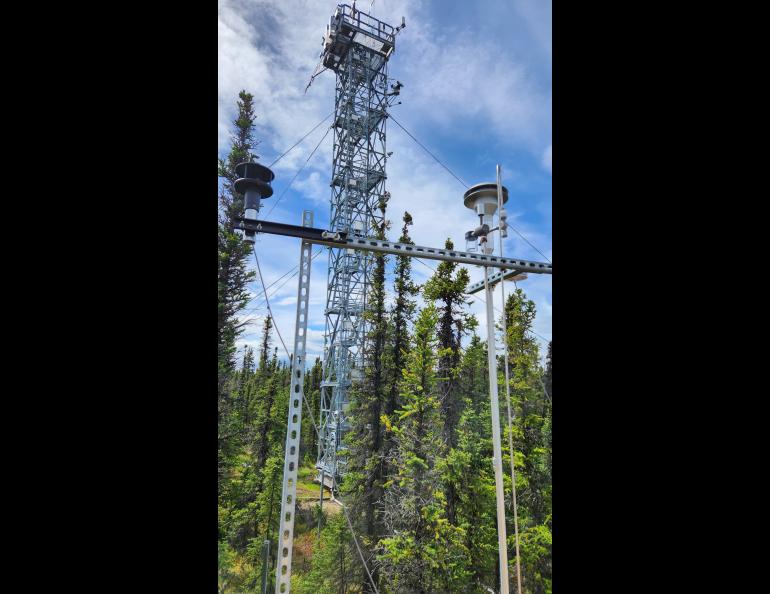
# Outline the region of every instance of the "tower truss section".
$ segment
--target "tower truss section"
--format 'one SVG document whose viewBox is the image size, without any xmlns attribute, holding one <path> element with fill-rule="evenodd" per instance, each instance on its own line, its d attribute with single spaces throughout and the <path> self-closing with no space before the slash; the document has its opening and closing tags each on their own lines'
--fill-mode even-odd
<svg viewBox="0 0 770 594">
<path fill-rule="evenodd" d="M 327 29 L 322 56 L 323 66 L 336 73 L 333 158 L 331 193 L 330 231 L 345 231 L 350 236 L 371 236 L 376 226 L 383 222 L 377 205 L 385 193 L 386 167 L 386 123 L 389 97 L 387 69 L 388 59 L 394 50 L 397 29 L 348 5 L 338 5 Z M 368 327 L 363 315 L 367 305 L 367 293 L 373 261 L 372 253 L 350 249 L 329 248 L 327 294 L 325 312 L 325 337 L 317 467 L 320 480 L 330 486 L 338 482 L 344 473 L 347 459 L 343 439 L 349 427 L 348 415 L 349 393 L 352 384 L 363 379 L 364 347 Z"/>
</svg>

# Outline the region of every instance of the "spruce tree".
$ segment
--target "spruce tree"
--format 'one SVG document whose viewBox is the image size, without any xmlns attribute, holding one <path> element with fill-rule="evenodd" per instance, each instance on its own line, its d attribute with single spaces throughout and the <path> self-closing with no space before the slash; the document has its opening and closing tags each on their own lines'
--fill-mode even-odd
<svg viewBox="0 0 770 594">
<path fill-rule="evenodd" d="M 457 388 L 457 375 L 459 366 L 461 338 L 474 323 L 473 319 L 465 310 L 468 303 L 463 293 L 470 279 L 466 268 L 458 268 L 458 263 L 443 261 L 437 267 L 436 272 L 426 284 L 424 292 L 425 298 L 437 302 L 439 317 L 437 329 L 439 356 L 438 363 L 438 380 L 440 392 L 441 413 L 443 420 L 443 438 L 448 451 L 457 445 L 456 431 L 463 405 L 462 397 Z M 459 485 L 454 482 L 449 482 L 445 485 L 447 501 L 447 513 L 450 523 L 456 524 L 456 511 Z M 447 250 L 453 250 L 453 242 L 448 238 L 445 244 Z"/>
<path fill-rule="evenodd" d="M 552 342 L 549 340 L 546 361 L 546 367 L 543 379 L 544 396 L 547 402 L 544 415 L 546 419 L 544 432 L 545 430 L 547 444 L 546 445 L 548 453 L 548 471 L 549 481 L 552 476 Z"/>
<path fill-rule="evenodd" d="M 386 257 L 377 253 L 373 257 L 374 262 L 367 300 L 368 304 L 364 315 L 369 327 L 364 355 L 364 379 L 351 389 L 351 407 L 349 413 L 350 430 L 345 438 L 349 453 L 343 489 L 350 502 L 350 514 L 355 527 L 362 535 L 362 544 L 367 549 L 377 541 L 379 529 L 375 511 L 381 497 L 382 479 L 383 431 L 381 425 L 381 416 L 387 391 L 385 375 L 386 371 L 385 349 L 388 333 L 388 320 L 385 305 L 385 279 Z M 385 239 L 389 223 L 385 217 L 388 198 L 387 193 L 379 199 L 378 208 L 383 221 L 375 227 L 375 235 L 380 239 Z M 367 576 L 362 575 L 361 587 L 366 593 L 372 589 Z M 372 578 L 377 579 L 376 568 Z"/>
<path fill-rule="evenodd" d="M 437 464 L 442 453 L 442 426 L 436 372 L 436 342 L 435 331 L 438 315 L 434 306 L 429 303 L 418 317 L 400 388 L 402 405 L 393 418 L 384 418 L 387 430 L 393 433 L 394 448 L 391 453 L 390 466 L 398 471 L 386 484 L 384 500 L 385 520 L 388 537 L 381 541 L 380 569 L 386 592 L 413 592 L 418 593 L 462 591 L 461 585 L 467 582 L 468 576 L 462 531 L 448 523 L 445 512 L 446 501 L 441 490 Z"/>
<path fill-rule="evenodd" d="M 551 402 L 552 386 L 552 342 L 549 340 L 546 359 L 546 366 L 544 375 L 543 380 L 544 384 L 544 388 L 546 391 L 545 397 Z"/>
<path fill-rule="evenodd" d="M 367 460 L 364 467 L 368 475 L 364 487 L 364 504 L 366 508 L 365 533 L 372 539 L 375 535 L 375 525 L 374 514 L 375 504 L 381 496 L 382 470 L 382 437 L 381 422 L 382 406 L 385 396 L 384 358 L 386 337 L 388 333 L 388 329 L 385 306 L 385 273 L 386 257 L 379 253 L 374 255 L 375 264 L 370 289 L 370 306 L 366 314 L 370 327 L 365 375 L 366 410 L 360 409 L 366 422 L 364 430 Z M 389 224 L 385 217 L 387 197 L 383 197 L 378 204 L 383 221 L 376 230 L 376 236 L 380 239 L 386 239 L 386 230 Z M 359 398 L 364 394 L 359 391 Z"/>
<path fill-rule="evenodd" d="M 516 457 L 517 499 L 518 503 L 522 581 L 525 592 L 533 594 L 545 594 L 551 591 L 551 492 L 549 426 L 550 409 L 543 386 L 543 371 L 539 364 L 539 353 L 538 346 L 531 332 L 536 313 L 534 302 L 528 299 L 521 289 L 516 289 L 506 300 L 504 312 L 506 316 L 508 334 L 506 338 L 509 356 L 512 410 L 514 414 L 513 440 Z"/>
<path fill-rule="evenodd" d="M 250 151 L 255 143 L 253 137 L 254 117 L 252 96 L 243 90 L 238 97 L 238 116 L 234 122 L 235 130 L 232 139 L 232 145 L 226 161 L 218 159 L 218 176 L 224 180 L 219 197 L 218 248 L 218 423 L 219 427 L 218 446 L 218 476 L 220 492 L 225 485 L 229 468 L 238 452 L 242 440 L 241 427 L 234 418 L 237 413 L 233 395 L 233 381 L 235 342 L 245 323 L 239 319 L 239 314 L 247 304 L 249 297 L 247 286 L 255 274 L 248 270 L 246 265 L 250 252 L 250 245 L 243 242 L 233 228 L 233 220 L 242 212 L 243 198 L 234 191 L 235 167 L 237 163 L 254 157 Z"/>
<path fill-rule="evenodd" d="M 265 318 L 263 325 L 263 337 L 260 349 L 259 365 L 258 370 L 263 373 L 266 369 L 268 364 L 268 359 L 270 348 L 270 337 L 272 325 L 272 320 L 270 315 L 268 314 Z"/>
<path fill-rule="evenodd" d="M 457 430 L 457 444 L 442 461 L 440 467 L 444 484 L 463 485 L 458 491 L 457 523 L 464 531 L 464 545 L 468 552 L 467 563 L 471 575 L 462 592 L 484 593 L 490 587 L 498 589 L 498 560 L 495 489 L 492 461 L 493 451 L 490 431 L 491 415 L 488 385 L 486 344 L 474 333 L 467 348 L 463 354 L 458 375 L 458 390 L 465 402 Z"/>
<path fill-rule="evenodd" d="M 271 457 L 266 461 L 263 471 L 263 487 L 255 501 L 256 518 L 255 536 L 250 543 L 249 555 L 255 567 L 253 585 L 261 584 L 262 574 L 262 548 L 265 540 L 270 540 L 270 553 L 268 567 L 269 576 L 268 583 L 273 579 L 272 570 L 278 557 L 278 532 L 280 525 L 280 514 L 283 474 L 283 454 L 279 451 L 278 454 Z"/>
<path fill-rule="evenodd" d="M 350 532 L 342 511 L 338 511 L 330 516 L 321 534 L 320 546 L 314 548 L 311 571 L 302 578 L 292 582 L 292 590 L 302 594 L 342 594 L 358 591 L 354 589 L 358 581 L 358 570 L 360 563 L 351 538 Z"/>
<path fill-rule="evenodd" d="M 264 368 L 259 375 L 260 383 L 254 403 L 253 425 L 254 431 L 253 453 L 255 462 L 255 470 L 261 475 L 271 450 L 271 445 L 276 443 L 278 436 L 278 429 L 277 425 L 280 421 L 276 416 L 275 403 L 282 396 L 285 380 L 280 372 L 277 362 L 277 347 L 274 352 L 272 363 L 267 364 L 267 352 L 269 347 L 272 324 L 268 315 L 264 325 L 260 366 Z M 281 426 L 286 425 L 284 420 Z"/>
<path fill-rule="evenodd" d="M 218 332 L 220 365 L 229 370 L 233 365 L 234 343 L 244 324 L 237 319 L 237 315 L 245 306 L 249 298 L 247 285 L 254 277 L 254 272 L 247 270 L 246 263 L 251 251 L 250 244 L 243 242 L 233 227 L 236 218 L 243 213 L 243 197 L 234 190 L 233 184 L 237 177 L 235 166 L 240 162 L 254 160 L 257 156 L 250 151 L 257 144 L 254 139 L 254 123 L 256 118 L 253 106 L 253 96 L 241 90 L 238 103 L 238 115 L 234 122 L 235 130 L 233 134 L 230 152 L 225 160 L 218 159 L 218 175 L 223 181 L 219 198 L 218 248 L 219 252 L 218 287 Z"/>
<path fill-rule="evenodd" d="M 305 397 L 311 412 L 307 413 L 307 408 L 303 403 L 303 420 L 301 432 L 300 449 L 300 460 L 307 464 L 311 464 L 315 462 L 317 453 L 318 437 L 316 433 L 316 428 L 319 420 L 320 402 L 320 384 L 322 380 L 322 366 L 321 359 L 317 357 L 312 367 L 305 375 Z M 312 419 L 305 417 L 312 414 Z"/>
<path fill-rule="evenodd" d="M 400 409 L 399 387 L 405 362 L 405 356 L 409 342 L 409 325 L 412 321 L 416 304 L 414 298 L 420 287 L 411 280 L 411 257 L 398 255 L 394 271 L 394 280 L 395 302 L 389 314 L 392 333 L 387 349 L 388 371 L 386 378 L 387 386 L 387 396 L 384 407 L 384 415 L 392 418 L 396 410 Z M 390 477 L 390 471 L 388 463 L 392 442 L 392 433 L 386 432 L 384 436 L 383 451 L 383 480 L 387 481 Z M 409 245 L 414 244 L 409 234 L 409 228 L 414 222 L 409 212 L 405 212 L 402 218 L 403 222 L 402 233 L 399 239 L 399 243 Z"/>
</svg>

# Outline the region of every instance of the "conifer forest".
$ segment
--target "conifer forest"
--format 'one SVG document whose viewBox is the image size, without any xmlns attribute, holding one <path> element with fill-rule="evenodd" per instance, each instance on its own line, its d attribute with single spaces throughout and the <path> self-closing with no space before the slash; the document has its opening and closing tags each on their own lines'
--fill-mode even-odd
<svg viewBox="0 0 770 594">
<path fill-rule="evenodd" d="M 291 591 L 300 594 L 373 593 L 394 593 L 483 593 L 500 591 L 494 474 L 486 341 L 477 333 L 479 322 L 469 311 L 469 270 L 455 262 L 438 262 L 431 277 L 421 285 L 413 280 L 413 261 L 407 256 L 376 254 L 367 301 L 368 331 L 363 378 L 351 387 L 351 429 L 345 436 L 349 462 L 335 499 L 344 502 L 348 517 L 326 488 L 321 509 L 316 478 L 317 436 L 307 410 L 301 430 Z M 279 517 L 291 367 L 287 362 L 270 314 L 261 321 L 261 341 L 257 347 L 235 347 L 245 325 L 243 313 L 256 279 L 252 247 L 234 230 L 234 219 L 243 213 L 243 197 L 234 191 L 235 165 L 256 158 L 255 115 L 252 95 L 244 91 L 237 97 L 238 116 L 232 123 L 230 153 L 218 163 L 218 593 L 274 592 Z M 507 404 L 502 349 L 497 351 L 505 489 L 510 591 L 517 592 L 509 443 L 513 445 L 522 594 L 551 594 L 552 542 L 552 426 L 551 351 L 542 353 L 532 332 L 536 311 L 522 287 L 507 283 L 505 305 L 498 303 L 498 345 L 508 345 L 510 400 Z M 408 212 L 390 212 L 386 201 L 380 201 L 387 222 L 371 234 L 409 244 L 412 218 Z M 320 405 L 321 360 L 308 361 L 304 390 L 316 422 Z M 509 435 L 505 412 L 509 403 L 513 429 Z M 366 561 L 371 581 L 356 549 L 358 544 Z M 508 335 L 502 336 L 503 314 Z"/>
</svg>

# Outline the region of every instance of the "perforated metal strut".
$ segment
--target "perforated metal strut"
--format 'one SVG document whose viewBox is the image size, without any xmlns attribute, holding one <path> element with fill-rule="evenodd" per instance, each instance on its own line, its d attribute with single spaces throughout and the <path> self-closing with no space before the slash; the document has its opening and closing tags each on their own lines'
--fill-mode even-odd
<svg viewBox="0 0 770 594">
<path fill-rule="evenodd" d="M 240 218 L 236 228 L 262 233 L 275 234 L 302 238 L 312 243 L 342 249 L 359 250 L 429 259 L 505 269 L 515 274 L 524 273 L 552 274 L 552 264 L 548 263 L 478 253 L 421 246 L 396 242 L 369 237 L 348 237 L 342 233 L 332 233 L 326 230 L 260 220 L 250 221 Z M 483 281 L 469 286 L 467 292 L 477 292 L 479 284 L 483 290 Z M 494 283 L 500 280 L 500 272 L 489 276 L 489 281 Z"/>
<path fill-rule="evenodd" d="M 305 360 L 312 245 L 309 241 L 302 241 L 299 274 L 297 304 L 290 389 L 281 503 L 278 560 L 276 572 L 276 594 L 285 594 L 290 593 L 291 566 L 293 547 L 297 481 L 299 458 L 305 366 Z M 303 226 L 312 227 L 313 217 L 311 211 L 303 211 Z"/>
</svg>

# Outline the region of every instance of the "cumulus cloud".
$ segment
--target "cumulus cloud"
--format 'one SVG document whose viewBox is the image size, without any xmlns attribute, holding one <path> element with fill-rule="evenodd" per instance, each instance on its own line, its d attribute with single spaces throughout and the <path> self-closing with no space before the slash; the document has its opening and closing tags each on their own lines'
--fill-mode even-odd
<svg viewBox="0 0 770 594">
<path fill-rule="evenodd" d="M 456 26 L 440 28 L 435 17 L 444 4 L 419 0 L 383 0 L 376 2 L 375 16 L 397 25 L 404 15 L 408 27 L 399 35 L 388 75 L 403 81 L 402 105 L 393 108 L 393 115 L 468 183 L 494 180 L 494 162 L 503 162 L 504 181 L 515 198 L 508 204 L 509 222 L 550 257 L 550 177 L 551 163 L 550 74 L 536 71 L 536 61 L 500 36 L 479 36 L 472 21 L 460 18 Z M 219 0 L 218 153 L 223 156 L 229 148 L 231 123 L 235 117 L 237 93 L 243 88 L 254 94 L 260 160 L 267 165 L 333 111 L 335 78 L 329 71 L 318 76 L 306 94 L 304 89 L 319 59 L 322 34 L 337 3 L 312 0 Z M 390 237 L 398 237 L 403 212 L 407 210 L 415 217 L 411 234 L 419 244 L 439 247 L 450 236 L 458 249 L 464 249 L 464 232 L 475 224 L 473 216 L 461 203 L 465 189 L 393 123 L 388 121 L 388 145 L 387 188 L 392 194 L 387 216 L 394 222 Z M 333 134 L 329 133 L 306 165 L 307 158 L 329 128 L 330 119 L 275 165 L 274 197 L 266 200 L 264 214 L 271 209 L 270 220 L 299 224 L 302 209 L 313 209 L 316 227 L 328 226 Z M 289 347 L 294 337 L 297 277 L 278 279 L 298 264 L 300 248 L 296 238 L 262 235 L 256 246 L 266 285 L 279 281 L 269 290 L 275 321 Z M 313 261 L 310 285 L 308 359 L 322 355 L 327 272 L 327 248 L 313 247 L 323 251 Z M 531 275 L 522 286 L 539 307 L 534 331 L 550 339 L 551 276 Z M 533 2 L 517 2 L 507 15 L 521 14 L 522 24 L 540 44 L 537 52 L 550 45 L 550 13 Z M 243 316 L 249 323 L 238 345 L 258 344 L 266 308 L 259 280 L 249 288 L 255 297 Z M 507 256 L 543 259 L 513 232 L 504 242 Z M 432 272 L 425 264 L 413 262 L 415 280 L 424 281 Z M 485 305 L 475 298 L 471 310 L 483 321 Z M 471 281 L 482 280 L 482 268 L 470 267 Z M 499 287 L 496 292 L 496 309 L 501 310 Z M 289 190 L 287 185 L 302 167 Z"/>
</svg>

